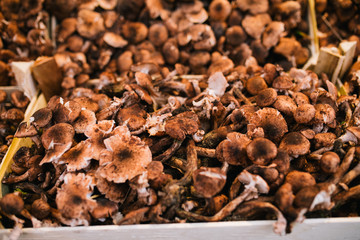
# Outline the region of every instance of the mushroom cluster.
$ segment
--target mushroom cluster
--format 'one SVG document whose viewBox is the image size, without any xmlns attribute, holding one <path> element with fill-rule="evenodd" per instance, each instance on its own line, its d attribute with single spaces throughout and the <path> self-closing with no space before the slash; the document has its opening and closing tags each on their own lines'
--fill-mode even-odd
<svg viewBox="0 0 360 240">
<path fill-rule="evenodd" d="M 43 9 L 43 0 L 27 0 L 23 1 L 15 0 L 5 0 L 0 2 L 0 82 L 0 86 L 15 85 L 14 81 L 14 77 L 9 63 L 13 61 L 26 61 L 35 59 L 39 56 L 46 55 L 51 55 L 53 52 L 53 45 L 50 39 L 48 28 L 50 17 L 48 12 Z"/>
<path fill-rule="evenodd" d="M 315 73 L 295 68 L 286 73 L 279 65 L 267 64 L 263 67 L 243 66 L 234 67 L 226 74 L 218 71 L 207 77 L 155 71 L 144 73 L 144 69 L 152 68 L 152 64 L 133 65 L 131 74 L 126 78 L 115 79 L 115 83 L 99 87 L 98 80 L 91 80 L 93 87 L 65 89 L 62 97 L 53 96 L 46 107 L 34 113 L 30 121 L 21 123 L 15 137 L 30 137 L 34 143 L 32 147 L 23 147 L 15 154 L 11 168 L 13 172 L 2 182 L 11 186 L 23 199 L 24 209 L 30 209 L 26 217 L 1 207 L 2 212 L 11 219 L 15 216 L 26 223 L 29 219 L 41 226 L 56 225 L 132 224 L 148 222 L 159 223 L 193 221 L 219 221 L 227 219 L 251 219 L 255 216 L 263 219 L 278 218 L 273 230 L 280 234 L 290 231 L 292 225 L 319 210 L 324 214 L 338 215 L 349 200 L 358 196 L 358 172 L 357 144 L 360 138 L 355 112 L 360 104 L 357 96 L 338 96 L 335 86 L 323 75 L 319 78 Z M 355 210 L 346 208 L 349 214 L 358 214 Z"/>
<path fill-rule="evenodd" d="M 303 65 L 309 57 L 308 40 L 302 32 L 308 32 L 308 27 L 305 15 L 307 7 L 305 1 L 292 1 L 280 2 L 264 0 L 252 1 L 229 1 L 225 0 L 207 1 L 173 1 L 157 0 L 135 1 L 117 1 L 93 0 L 82 3 L 78 1 L 71 4 L 71 9 L 61 1 L 56 1 L 50 5 L 50 9 L 57 9 L 54 13 L 58 18 L 59 25 L 56 37 L 57 45 L 55 57 L 58 64 L 66 74 L 62 85 L 66 90 L 81 86 L 91 78 L 99 78 L 100 89 L 103 85 L 114 83 L 117 76 L 128 77 L 129 73 L 138 65 L 149 64 L 142 71 L 148 73 L 160 70 L 164 74 L 174 71 L 193 74 L 210 74 L 220 71 L 227 74 L 233 66 L 242 65 L 251 65 L 255 68 L 268 62 L 280 64 L 285 69 Z"/>
<path fill-rule="evenodd" d="M 332 1 L 322 0 L 315 1 L 318 27 L 319 31 L 319 38 L 320 46 L 329 46 L 336 47 L 338 43 L 344 39 L 357 42 L 356 55 L 360 55 L 360 41 L 359 37 L 360 33 L 360 7 L 359 2 L 355 1 L 351 1 L 345 0 L 346 1 L 336 0 Z"/>
<path fill-rule="evenodd" d="M 24 94 L 21 90 L 15 90 L 8 94 L 4 90 L 0 90 L 0 162 L 1 162 L 9 147 L 11 143 L 15 133 L 18 126 L 23 120 L 25 111 L 30 101 Z"/>
<path fill-rule="evenodd" d="M 305 63 L 309 56 L 305 34 L 307 26 L 305 19 L 306 1 L 228 0 L 201 1 L 141 0 L 132 1 L 108 0 L 68 1 L 47 0 L 39 2 L 59 21 L 55 41 L 57 46 L 53 57 L 63 73 L 62 93 L 49 99 L 47 107 L 37 110 L 28 121 L 20 124 L 14 136 L 20 138 L 30 138 L 34 144 L 19 149 L 14 156 L 10 174 L 2 180 L 13 191 L 0 199 L 0 210 L 3 226 L 19 229 L 23 226 L 64 226 L 153 223 L 258 219 L 277 219 L 273 231 L 279 234 L 290 232 L 294 223 L 302 221 L 305 217 L 359 215 L 359 203 L 350 201 L 360 197 L 359 181 L 360 101 L 356 84 L 341 94 L 325 74 L 318 75 L 311 71 L 295 68 Z M 360 82 L 358 68 L 354 67 L 349 74 L 352 82 Z M 1 1 L 2 10 L 7 1 Z"/>
</svg>

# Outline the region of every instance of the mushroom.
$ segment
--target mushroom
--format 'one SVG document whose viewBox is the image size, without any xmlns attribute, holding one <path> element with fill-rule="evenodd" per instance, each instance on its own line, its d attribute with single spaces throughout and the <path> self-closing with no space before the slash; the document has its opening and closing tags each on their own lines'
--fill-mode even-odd
<svg viewBox="0 0 360 240">
<path fill-rule="evenodd" d="M 154 46 L 158 46 L 157 47 L 161 46 L 165 43 L 168 38 L 168 33 L 167 29 L 164 24 L 160 23 L 155 23 L 157 24 L 152 24 L 149 29 L 149 32 L 148 37 L 150 42 L 154 44 Z"/>
<path fill-rule="evenodd" d="M 81 9 L 78 13 L 77 23 L 76 28 L 79 34 L 83 37 L 87 38 L 92 39 L 96 38 L 99 34 L 105 30 L 104 25 L 104 21 L 100 13 L 85 9 Z"/>
<path fill-rule="evenodd" d="M 96 172 L 95 176 L 96 182 L 96 186 L 100 193 L 105 195 L 106 198 L 113 202 L 118 203 L 123 203 L 125 200 L 129 191 L 129 184 L 127 183 L 119 183 L 119 184 L 109 181 L 108 181 L 100 176 L 99 172 Z"/>
<path fill-rule="evenodd" d="M 64 178 L 64 182 L 61 187 L 58 191 L 55 199 L 57 207 L 63 218 L 71 220 L 69 224 L 70 226 L 85 225 L 89 225 L 91 220 L 90 213 L 96 206 L 96 201 L 90 198 L 91 192 L 94 185 L 92 177 L 89 176 L 82 173 L 75 174 L 71 173 L 67 173 Z"/>
<path fill-rule="evenodd" d="M 285 179 L 285 183 L 289 183 L 292 187 L 293 192 L 296 193 L 300 190 L 304 188 L 304 187 L 313 186 L 317 183 L 316 182 L 314 178 L 310 173 L 306 172 L 302 172 L 294 170 L 295 171 L 292 171 L 287 175 Z"/>
<path fill-rule="evenodd" d="M 246 148 L 247 154 L 249 158 L 254 164 L 261 165 L 267 165 L 271 160 L 272 159 L 276 157 L 277 153 L 277 148 L 275 144 L 269 140 L 268 139 L 259 137 L 260 138 L 256 138 L 248 144 Z"/>
<path fill-rule="evenodd" d="M 57 161 L 68 149 L 70 149 L 75 132 L 73 127 L 69 124 L 65 123 L 59 123 L 49 128 L 42 134 L 41 139 L 42 144 L 46 151 L 46 153 L 40 164 L 41 165 L 45 163 Z"/>
<path fill-rule="evenodd" d="M 310 123 L 311 120 L 315 117 L 315 113 L 316 111 L 314 106 L 310 104 L 303 104 L 299 106 L 298 106 L 295 111 L 293 117 L 294 115 L 294 118 L 297 123 L 304 124 Z"/>
<path fill-rule="evenodd" d="M 308 139 L 304 137 L 301 133 L 297 132 L 292 132 L 287 134 L 286 134 L 280 143 L 279 148 L 282 149 L 286 150 L 290 156 L 297 157 L 300 155 L 304 155 L 310 152 L 310 143 Z"/>
<path fill-rule="evenodd" d="M 100 176 L 105 179 L 117 183 L 122 183 L 133 178 L 138 175 L 143 173 L 148 164 L 151 162 L 152 158 L 151 152 L 148 146 L 136 136 L 131 136 L 128 128 L 124 126 L 121 126 L 114 129 L 118 133 L 104 140 L 106 150 L 102 151 L 100 155 L 100 161 L 98 171 Z"/>
<path fill-rule="evenodd" d="M 209 6 L 209 16 L 211 20 L 218 21 L 225 21 L 228 17 L 230 14 L 232 9 L 231 5 L 228 1 L 224 0 L 215 0 L 211 2 Z"/>
<path fill-rule="evenodd" d="M 285 120 L 280 113 L 280 112 L 275 109 L 271 108 L 264 108 L 260 110 L 259 110 L 252 115 L 249 121 L 248 127 L 248 131 L 260 127 L 262 128 L 264 132 L 264 136 L 272 141 L 277 142 L 281 139 L 288 130 L 287 124 Z"/>
<path fill-rule="evenodd" d="M 227 29 L 225 34 L 226 38 L 226 42 L 233 46 L 238 46 L 246 40 L 246 35 L 243 29 L 239 26 L 233 26 L 228 28 Z"/>
<path fill-rule="evenodd" d="M 247 34 L 254 38 L 255 39 L 260 39 L 262 34 L 265 29 L 265 26 L 271 22 L 271 18 L 269 14 L 265 13 L 261 13 L 253 16 L 251 15 L 246 15 L 244 19 L 242 21 L 242 25 Z"/>
<path fill-rule="evenodd" d="M 322 156 L 320 160 L 320 166 L 324 173 L 331 174 L 336 172 L 338 168 L 340 163 L 340 159 L 338 155 L 334 152 L 325 152 Z"/>
<path fill-rule="evenodd" d="M 291 116 L 293 116 L 294 112 L 296 111 L 297 107 L 295 103 L 291 97 L 284 95 L 279 95 L 273 105 L 273 107 L 286 115 Z"/>
<path fill-rule="evenodd" d="M 81 111 L 78 118 L 77 119 L 73 124 L 74 129 L 76 133 L 85 133 L 86 130 L 88 126 L 96 124 L 96 117 L 94 112 L 89 110 L 84 109 L 84 110 Z"/>
<path fill-rule="evenodd" d="M 128 43 L 128 41 L 127 41 L 121 37 L 122 36 L 116 34 L 112 32 L 106 32 L 103 37 L 104 42 L 110 46 L 116 48 L 121 48 L 125 47 Z"/>
<path fill-rule="evenodd" d="M 236 3 L 239 8 L 243 11 L 248 11 L 252 14 L 264 13 L 268 11 L 269 5 L 269 4 L 268 0 L 254 0 L 256 1 L 248 0 L 237 0 Z"/>
<path fill-rule="evenodd" d="M 28 105 L 30 101 L 25 95 L 22 91 L 16 90 L 17 91 L 13 91 L 10 95 L 10 100 L 13 105 L 18 108 L 24 108 Z"/>
<path fill-rule="evenodd" d="M 280 39 L 280 38 L 284 36 L 285 26 L 283 22 L 273 21 L 272 22 L 268 24 L 263 33 L 262 38 L 262 44 L 268 49 L 277 45 Z"/>
<path fill-rule="evenodd" d="M 94 149 L 90 148 L 90 145 L 85 141 L 81 141 L 81 142 L 77 144 L 77 145 L 70 149 L 65 153 L 57 160 L 58 164 L 67 164 L 67 171 L 72 172 L 83 169 L 89 166 L 90 162 L 92 158 L 93 152 Z"/>
<path fill-rule="evenodd" d="M 188 111 L 179 114 L 172 118 L 166 121 L 165 128 L 166 133 L 173 138 L 181 141 L 185 139 L 186 135 L 190 135 L 194 134 L 198 131 L 199 127 L 198 122 L 198 116 L 194 113 L 190 111 Z"/>
<path fill-rule="evenodd" d="M 117 112 L 116 120 L 119 125 L 124 125 L 124 124 L 128 127 L 130 131 L 135 131 L 143 127 L 146 122 L 145 118 L 147 114 L 145 110 L 144 110 L 137 104 L 136 104 L 126 108 L 119 109 L 118 114 Z"/>
<path fill-rule="evenodd" d="M 265 81 L 262 77 L 258 76 L 253 76 L 255 77 L 249 78 L 246 82 L 246 89 L 250 94 L 255 95 L 256 95 L 261 91 L 267 88 L 267 85 Z"/>
<path fill-rule="evenodd" d="M 148 34 L 148 30 L 145 24 L 144 24 L 140 22 L 126 22 L 122 27 L 122 33 L 127 40 L 132 43 L 138 43 L 142 41 L 146 38 Z"/>
<path fill-rule="evenodd" d="M 250 140 L 245 134 L 237 133 L 239 132 L 234 132 L 232 133 L 228 133 L 226 137 L 226 140 L 223 141 L 217 146 L 216 151 L 216 156 L 218 160 L 222 162 L 226 162 L 232 165 L 239 165 L 243 167 L 245 167 L 249 165 L 249 161 L 247 158 L 246 152 L 247 146 L 250 142 Z"/>
<path fill-rule="evenodd" d="M 211 168 L 201 167 L 193 172 L 192 176 L 193 180 L 193 183 L 196 193 L 201 195 L 202 197 L 206 198 L 210 198 L 214 196 L 221 191 L 224 186 L 225 186 L 226 180 L 226 174 L 219 168 Z"/>
<path fill-rule="evenodd" d="M 258 93 L 256 96 L 256 104 L 261 107 L 266 107 L 272 105 L 276 100 L 278 95 L 277 94 L 276 90 L 272 88 L 266 88 L 262 90 L 258 92 Z"/>
<path fill-rule="evenodd" d="M 100 199 L 96 199 L 96 207 L 91 211 L 91 215 L 96 219 L 102 219 L 107 218 L 117 213 L 118 211 L 118 206 L 116 203 L 103 198 L 98 198 Z"/>
</svg>

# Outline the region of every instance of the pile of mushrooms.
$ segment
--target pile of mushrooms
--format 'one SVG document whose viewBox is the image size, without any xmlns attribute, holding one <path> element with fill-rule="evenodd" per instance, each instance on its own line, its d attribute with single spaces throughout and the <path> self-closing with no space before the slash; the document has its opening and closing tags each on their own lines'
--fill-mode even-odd
<svg viewBox="0 0 360 240">
<path fill-rule="evenodd" d="M 1 162 L 9 147 L 11 143 L 15 133 L 18 126 L 24 119 L 24 114 L 27 107 L 30 101 L 24 94 L 21 90 L 15 90 L 8 94 L 4 90 L 0 90 L 0 162 Z"/>
<path fill-rule="evenodd" d="M 324 0 L 315 0 L 317 19 L 319 34 L 318 32 L 320 46 L 336 47 L 342 40 L 357 41 L 356 55 L 360 55 L 360 41 L 359 37 L 360 33 L 360 6 L 358 1 L 354 1 L 346 0 L 345 1 L 339 0 L 330 1 Z"/>
<path fill-rule="evenodd" d="M 49 99 L 47 106 L 35 112 L 28 122 L 21 122 L 15 134 L 16 138 L 31 138 L 32 146 L 20 148 L 14 155 L 10 173 L 3 181 L 12 191 L 0 199 L 0 210 L 4 227 L 13 227 L 12 238 L 16 237 L 22 227 L 68 226 L 117 224 L 204 222 L 263 219 L 275 219 L 274 232 L 280 234 L 291 232 L 292 226 L 308 217 L 331 216 L 358 216 L 358 203 L 351 200 L 360 198 L 359 178 L 360 104 L 356 83 L 341 94 L 325 74 L 319 76 L 313 72 L 296 68 L 304 64 L 309 56 L 306 37 L 302 37 L 308 28 L 305 19 L 306 1 L 228 1 L 224 0 L 202 1 L 139 0 L 133 1 L 111 0 L 67 1 L 39 0 L 39 9 L 29 15 L 30 19 L 42 13 L 43 7 L 58 20 L 54 58 L 63 74 L 62 93 Z M 22 21 L 15 13 L 29 5 L 7 5 L 8 1 L 1 1 L 1 10 L 15 6 L 5 17 L 17 22 Z M 360 82 L 358 68 L 354 67 L 348 77 L 353 83 Z M 45 41 L 38 41 L 44 51 L 54 45 Z"/>
<path fill-rule="evenodd" d="M 50 99 L 48 106 L 35 112 L 30 121 L 21 123 L 14 137 L 30 137 L 34 143 L 32 147 L 23 147 L 14 155 L 13 172 L 2 181 L 16 191 L 0 199 L 1 212 L 10 219 L 15 219 L 17 224 L 32 224 L 38 226 L 162 223 L 193 221 L 216 221 L 261 218 L 268 219 L 277 218 L 273 231 L 280 234 L 291 231 L 292 225 L 319 211 L 325 214 L 334 214 L 351 199 L 359 197 L 359 167 L 357 143 L 360 136 L 354 113 L 360 103 L 357 96 L 338 96 L 336 88 L 324 75 L 320 78 L 314 72 L 293 68 L 287 73 L 279 66 L 267 63 L 263 68 L 241 67 L 232 68 L 227 75 L 217 71 L 208 77 L 200 78 L 169 73 L 165 75 L 159 72 L 143 73 L 144 67 L 137 66 L 132 78 L 121 78 L 115 83 L 98 89 L 98 84 L 92 88 L 76 88 L 65 91 L 63 97 L 55 96 Z M 349 215 L 358 214 L 349 208 Z"/>
</svg>

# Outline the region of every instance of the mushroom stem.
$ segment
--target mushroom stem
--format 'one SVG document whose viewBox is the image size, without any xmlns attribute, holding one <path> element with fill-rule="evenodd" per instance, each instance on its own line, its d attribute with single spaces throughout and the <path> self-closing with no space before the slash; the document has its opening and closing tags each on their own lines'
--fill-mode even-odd
<svg viewBox="0 0 360 240">
<path fill-rule="evenodd" d="M 346 102 L 344 103 L 345 107 L 345 114 L 344 127 L 348 127 L 349 126 L 352 119 L 352 112 L 349 102 Z"/>
<path fill-rule="evenodd" d="M 204 147 L 195 146 L 195 149 L 199 157 L 200 156 L 212 158 L 216 158 L 215 151 L 215 149 L 203 148 Z"/>
<path fill-rule="evenodd" d="M 311 153 L 310 152 L 310 156 L 314 156 L 322 154 L 329 151 L 333 150 L 334 146 L 333 145 L 328 147 L 323 147 L 314 151 Z"/>
<path fill-rule="evenodd" d="M 165 164 L 177 169 L 183 173 L 186 171 L 186 161 L 184 159 L 178 158 L 173 156 L 170 160 L 165 163 Z"/>
<path fill-rule="evenodd" d="M 41 188 L 43 189 L 47 188 L 50 184 L 52 179 L 51 173 L 49 170 L 47 173 L 46 171 L 45 178 L 44 182 L 41 184 Z"/>
<path fill-rule="evenodd" d="M 350 183 L 357 177 L 360 175 L 360 163 L 358 163 L 355 167 L 344 175 L 340 181 L 340 183 L 339 184 L 344 187 L 345 186 L 346 186 Z"/>
<path fill-rule="evenodd" d="M 196 149 L 195 148 L 195 143 L 193 140 L 189 140 L 187 147 L 187 160 L 186 171 L 183 177 L 175 183 L 179 185 L 183 185 L 183 186 L 188 184 L 191 182 L 191 178 L 193 173 L 198 167 L 197 162 L 198 162 Z"/>
<path fill-rule="evenodd" d="M 165 151 L 161 154 L 153 158 L 153 161 L 159 161 L 164 162 L 171 158 L 174 153 L 179 149 L 183 141 L 174 140 L 173 144 Z"/>
<path fill-rule="evenodd" d="M 26 218 L 30 220 L 31 220 L 32 224 L 34 228 L 38 228 L 41 227 L 41 221 L 40 221 L 29 213 L 28 210 L 24 209 L 21 211 L 21 215 Z"/>
<path fill-rule="evenodd" d="M 239 98 L 247 105 L 253 105 L 249 99 L 237 88 L 233 88 L 233 93 Z"/>
<path fill-rule="evenodd" d="M 333 199 L 335 203 L 335 206 L 340 206 L 344 204 L 350 200 L 352 199 L 359 198 L 360 198 L 360 185 L 358 185 L 356 186 L 351 188 L 347 191 L 342 192 L 336 195 Z"/>
<path fill-rule="evenodd" d="M 246 216 L 246 217 L 250 216 L 254 214 L 260 210 L 264 210 L 273 212 L 276 216 L 277 220 L 274 224 L 274 232 L 280 235 L 284 235 L 286 230 L 287 222 L 281 211 L 272 204 L 268 202 L 256 201 L 248 201 L 250 202 L 246 202 L 242 205 L 235 211 L 233 215 L 236 216 Z"/>
<path fill-rule="evenodd" d="M 354 158 L 355 152 L 355 147 L 351 147 L 348 151 L 344 157 L 342 162 L 338 169 L 334 174 L 327 182 L 337 184 L 345 173 L 346 173 L 350 166 Z"/>
<path fill-rule="evenodd" d="M 19 176 L 11 175 L 7 178 L 2 181 L 3 183 L 7 184 L 11 184 L 20 182 L 25 181 L 27 180 L 29 175 L 29 171 L 28 171 L 23 174 Z"/>
<path fill-rule="evenodd" d="M 193 221 L 200 221 L 213 222 L 220 221 L 231 214 L 243 201 L 248 200 L 251 195 L 254 191 L 254 188 L 245 188 L 245 190 L 237 197 L 231 201 L 220 210 L 219 212 L 212 216 L 205 216 L 198 214 L 190 212 L 187 212 L 183 210 L 177 210 L 177 214 L 181 217 L 186 218 Z"/>
</svg>

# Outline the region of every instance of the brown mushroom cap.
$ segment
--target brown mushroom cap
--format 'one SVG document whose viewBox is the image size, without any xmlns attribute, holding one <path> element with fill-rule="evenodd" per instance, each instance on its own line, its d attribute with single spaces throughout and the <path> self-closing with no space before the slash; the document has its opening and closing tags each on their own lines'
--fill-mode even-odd
<svg viewBox="0 0 360 240">
<path fill-rule="evenodd" d="M 52 111 L 48 108 L 43 108 L 38 110 L 32 115 L 31 120 L 31 122 L 38 127 L 42 128 L 49 124 L 52 119 Z"/>
<path fill-rule="evenodd" d="M 119 125 L 122 125 L 126 123 L 130 131 L 138 130 L 139 128 L 143 127 L 146 122 L 145 117 L 146 119 L 147 112 L 143 109 L 137 104 L 136 104 L 127 108 L 123 108 L 119 110 L 117 116 L 116 115 L 116 120 Z"/>
<path fill-rule="evenodd" d="M 279 172 L 280 173 L 287 174 L 290 168 L 290 158 L 287 152 L 288 151 L 286 151 L 282 149 L 278 149 L 278 152 L 276 157 L 272 161 L 273 164 L 276 164 L 276 168 Z"/>
<path fill-rule="evenodd" d="M 310 143 L 308 139 L 304 137 L 301 133 L 297 132 L 292 132 L 287 134 L 286 134 L 280 143 L 279 148 L 287 151 L 289 155 L 294 156 L 303 155 L 307 154 L 310 150 Z"/>
<path fill-rule="evenodd" d="M 118 207 L 117 203 L 111 201 L 107 199 L 101 198 L 100 199 L 96 199 L 96 207 L 91 211 L 91 215 L 96 219 L 105 218 L 109 217 L 113 215 L 117 212 L 118 212 Z"/>
<path fill-rule="evenodd" d="M 15 91 L 14 91 L 10 94 L 10 98 L 11 102 L 15 107 L 20 108 L 24 108 L 28 105 L 30 101 L 25 95 L 22 91 L 17 90 Z"/>
<path fill-rule="evenodd" d="M 242 21 L 242 25 L 247 34 L 254 38 L 255 39 L 260 39 L 263 32 L 265 28 L 265 26 L 271 22 L 271 18 L 269 14 L 265 13 L 260 13 L 262 14 L 252 15 L 246 15 L 244 19 Z"/>
<path fill-rule="evenodd" d="M 220 21 L 225 21 L 230 14 L 232 9 L 230 2 L 226 0 L 215 0 L 211 2 L 209 6 L 209 16 L 211 20 Z"/>
<path fill-rule="evenodd" d="M 115 8 L 117 6 L 118 2 L 117 0 L 99 0 L 97 1 L 100 7 L 106 10 L 111 10 Z"/>
<path fill-rule="evenodd" d="M 186 137 L 186 135 L 191 135 L 196 133 L 199 128 L 198 122 L 199 122 L 198 116 L 193 112 L 189 111 L 187 111 L 179 114 L 172 118 L 166 121 L 165 126 L 165 132 L 170 136 L 175 139 L 180 140 L 184 140 Z"/>
<path fill-rule="evenodd" d="M 212 168 L 202 167 L 199 169 L 195 170 L 195 171 L 192 176 L 193 180 L 193 184 L 195 188 L 196 192 L 205 198 L 210 198 L 216 195 L 216 194 L 220 192 L 225 185 L 226 181 L 226 173 L 222 172 L 220 168 Z"/>
<path fill-rule="evenodd" d="M 267 12 L 269 7 L 269 3 L 268 0 L 237 0 L 236 3 L 239 8 L 243 11 L 248 11 L 252 14 L 255 14 Z"/>
<path fill-rule="evenodd" d="M 23 122 L 21 123 L 20 123 L 14 136 L 15 137 L 19 138 L 28 137 L 36 136 L 38 133 L 36 128 L 31 124 L 27 125 L 29 124 L 27 122 Z"/>
<path fill-rule="evenodd" d="M 39 165 L 49 162 L 56 161 L 71 147 L 73 139 L 75 132 L 72 126 L 66 123 L 59 123 L 49 128 L 45 131 L 41 137 L 41 141 L 44 147 L 47 151 L 45 156 Z"/>
<path fill-rule="evenodd" d="M 231 44 L 229 45 L 237 46 L 244 42 L 246 39 L 246 35 L 243 29 L 239 26 L 234 26 L 227 28 L 227 29 L 225 34 L 227 43 Z"/>
<path fill-rule="evenodd" d="M 90 162 L 92 158 L 93 150 L 86 141 L 82 141 L 69 150 L 60 157 L 57 164 L 61 164 L 66 163 L 67 165 L 67 171 L 72 172 L 83 169 L 89 166 Z"/>
<path fill-rule="evenodd" d="M 160 46 L 164 44 L 168 38 L 168 33 L 167 29 L 164 24 L 160 23 L 155 23 L 157 24 L 152 24 L 149 29 L 149 34 L 148 39 L 149 37 L 150 42 L 154 44 L 154 46 Z"/>
<path fill-rule="evenodd" d="M 243 167 L 249 166 L 249 162 L 247 158 L 246 149 L 247 145 L 250 143 L 250 139 L 244 134 L 242 134 L 237 132 L 233 132 L 228 134 L 227 135 L 227 139 L 224 140 L 217 146 L 216 151 L 216 156 L 218 160 L 222 162 L 226 162 L 232 165 L 239 165 Z"/>
<path fill-rule="evenodd" d="M 316 112 L 315 113 L 314 120 L 316 123 L 320 123 L 331 124 L 335 120 L 336 114 L 335 110 L 328 104 L 316 104 L 315 107 Z"/>
<path fill-rule="evenodd" d="M 323 171 L 324 172 L 330 174 L 335 173 L 338 168 L 340 163 L 340 159 L 338 155 L 334 152 L 325 152 L 322 156 L 320 160 L 320 166 Z"/>
<path fill-rule="evenodd" d="M 301 189 L 308 186 L 312 186 L 316 184 L 316 182 L 314 178 L 310 173 L 306 172 L 295 171 L 291 171 L 286 177 L 285 179 L 285 183 L 287 183 L 291 184 L 294 193 L 295 193 L 299 191 Z"/>
<path fill-rule="evenodd" d="M 58 103 L 53 111 L 53 120 L 57 123 L 72 123 L 79 115 L 81 111 L 81 107 L 82 108 L 80 104 L 72 100 L 69 101 L 63 104 L 62 103 Z"/>
<path fill-rule="evenodd" d="M 24 202 L 22 198 L 15 193 L 9 193 L 0 199 L 0 206 L 1 210 L 8 214 L 12 215 L 19 214 L 24 208 Z"/>
<path fill-rule="evenodd" d="M 291 97 L 284 95 L 279 95 L 273 105 L 273 107 L 286 115 L 291 116 L 293 116 L 293 114 L 296 110 L 297 107 L 295 103 Z"/>
<path fill-rule="evenodd" d="M 297 105 L 299 106 L 303 104 L 310 104 L 310 101 L 308 97 L 303 93 L 299 92 L 296 92 L 292 94 L 292 97 Z"/>
<path fill-rule="evenodd" d="M 249 121 L 248 128 L 250 125 L 255 127 L 253 128 L 261 127 L 264 131 L 264 136 L 272 141 L 276 142 L 280 140 L 288 130 L 287 124 L 285 120 L 278 110 L 277 110 L 273 108 L 263 108 L 252 115 Z"/>
<path fill-rule="evenodd" d="M 162 51 L 163 55 L 165 59 L 168 64 L 173 64 L 177 63 L 180 56 L 179 48 L 178 48 L 176 40 L 172 38 L 170 38 L 163 44 Z"/>
<path fill-rule="evenodd" d="M 31 211 L 32 215 L 38 219 L 42 220 L 49 216 L 51 212 L 51 208 L 49 204 L 41 198 L 34 201 L 31 206 Z"/>
<path fill-rule="evenodd" d="M 125 47 L 128 43 L 129 42 L 124 39 L 119 35 L 112 32 L 106 32 L 103 37 L 104 42 L 110 46 L 116 48 L 121 48 Z"/>
<path fill-rule="evenodd" d="M 290 208 L 293 204 L 294 199 L 295 197 L 292 190 L 292 185 L 289 183 L 284 183 L 277 191 L 275 195 L 275 202 L 281 211 L 286 212 L 288 208 Z"/>
<path fill-rule="evenodd" d="M 144 24 L 140 22 L 126 22 L 122 27 L 122 33 L 127 40 L 132 43 L 138 43 L 142 41 L 146 38 L 148 34 L 148 30 L 145 24 Z"/>
<path fill-rule="evenodd" d="M 74 129 L 76 132 L 77 133 L 85 133 L 86 130 L 88 126 L 96 124 L 96 117 L 94 112 L 89 110 L 83 109 L 80 113 L 79 117 L 77 119 L 73 124 Z"/>
<path fill-rule="evenodd" d="M 1 119 L 6 121 L 18 123 L 22 121 L 24 118 L 24 112 L 21 110 L 17 108 L 10 108 L 10 109 L 6 111 L 1 113 L 0 117 Z"/>
<path fill-rule="evenodd" d="M 74 226 L 79 225 L 89 225 L 91 218 L 89 213 L 96 207 L 96 202 L 90 198 L 90 194 L 92 193 L 91 189 L 93 185 L 93 178 L 83 173 L 79 173 L 76 175 L 71 173 L 67 173 L 64 178 L 64 182 L 60 189 L 58 189 L 56 197 L 56 204 L 58 209 L 63 217 L 67 219 L 71 219 Z"/>
<path fill-rule="evenodd" d="M 296 108 L 296 110 L 294 114 L 294 118 L 297 123 L 305 124 L 310 122 L 314 117 L 315 115 L 315 111 L 316 111 L 314 106 L 310 104 L 302 104 Z"/>
<path fill-rule="evenodd" d="M 99 34 L 105 30 L 104 26 L 104 22 L 102 17 L 100 13 L 85 9 L 81 9 L 78 13 L 77 23 L 76 27 L 79 34 L 83 37 L 91 39 L 96 38 L 98 34 Z"/>
<path fill-rule="evenodd" d="M 274 21 L 268 24 L 263 33 L 262 40 L 263 45 L 268 49 L 277 45 L 277 44 L 284 33 L 285 29 L 285 24 L 282 22 Z"/>
<path fill-rule="evenodd" d="M 279 69 L 281 69 L 280 67 L 270 63 L 266 63 L 264 66 L 263 71 L 264 71 L 263 75 L 262 75 L 267 84 L 270 86 L 275 78 L 279 76 Z"/>
<path fill-rule="evenodd" d="M 255 138 L 252 142 L 248 144 L 246 148 L 247 154 L 249 158 L 254 164 L 261 165 L 267 165 L 270 161 L 272 159 L 276 157 L 277 153 L 277 148 L 275 144 L 271 141 L 265 138 L 259 137 Z"/>
<path fill-rule="evenodd" d="M 314 137 L 314 147 L 317 149 L 324 147 L 328 147 L 332 145 L 335 141 L 337 137 L 336 136 L 334 133 L 328 132 L 326 133 L 317 133 Z"/>
<path fill-rule="evenodd" d="M 273 84 L 272 82 L 272 87 L 279 90 L 287 90 L 291 89 L 294 85 L 290 76 L 286 75 L 281 75 L 274 79 Z"/>
<path fill-rule="evenodd" d="M 266 89 L 267 87 L 267 85 L 265 81 L 262 77 L 258 76 L 253 76 L 255 77 L 249 78 L 246 82 L 246 89 L 249 93 L 253 95 L 257 95 L 260 91 Z"/>
<path fill-rule="evenodd" d="M 103 178 L 99 175 L 99 172 L 96 172 L 95 176 L 96 180 L 96 186 L 100 193 L 105 195 L 105 197 L 111 201 L 118 203 L 123 203 L 125 200 L 129 191 L 129 184 L 127 183 L 122 183 L 118 184 L 113 182 L 110 182 Z"/>
<path fill-rule="evenodd" d="M 266 107 L 272 105 L 276 100 L 278 95 L 277 94 L 276 90 L 272 88 L 268 88 L 264 89 L 259 92 L 258 93 L 256 97 L 256 104 L 261 107 Z"/>
<path fill-rule="evenodd" d="M 149 147 L 140 138 L 130 135 L 128 128 L 124 126 L 121 126 L 116 128 L 117 134 L 106 139 L 104 141 L 106 148 L 100 155 L 100 166 L 98 169 L 100 176 L 108 181 L 112 181 L 116 183 L 122 183 L 133 178 L 138 175 L 142 174 L 147 166 L 152 160 L 152 155 Z"/>
</svg>

